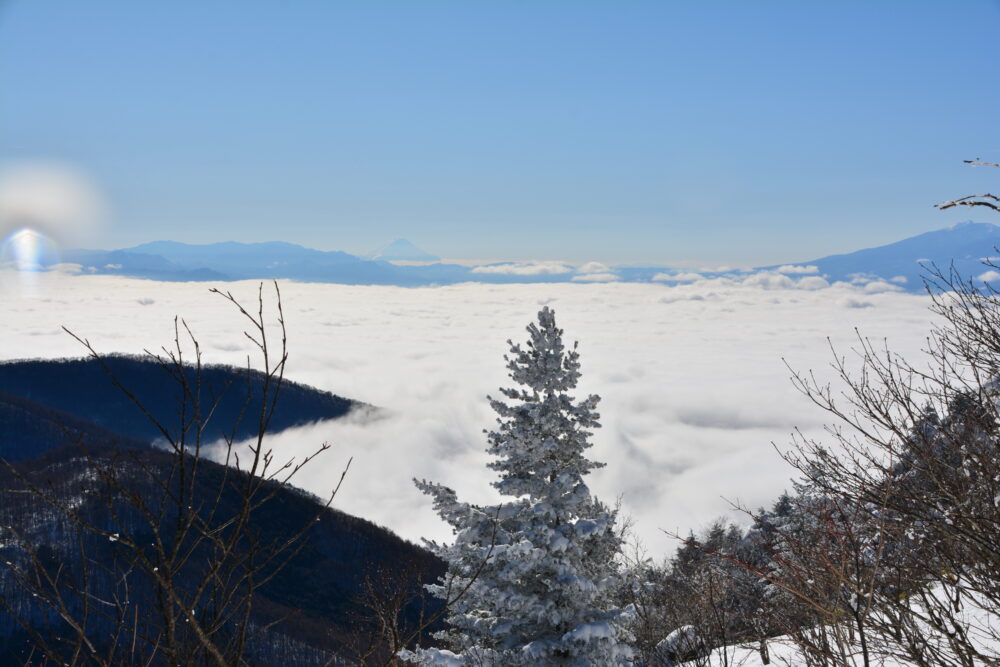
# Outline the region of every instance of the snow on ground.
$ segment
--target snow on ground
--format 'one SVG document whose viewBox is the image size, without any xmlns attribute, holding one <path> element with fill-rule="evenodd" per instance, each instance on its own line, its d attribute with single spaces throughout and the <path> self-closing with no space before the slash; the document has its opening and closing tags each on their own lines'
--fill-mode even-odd
<svg viewBox="0 0 1000 667">
<path fill-rule="evenodd" d="M 1000 612 L 982 598 L 965 590 L 961 611 L 955 613 L 954 618 L 960 622 L 970 642 L 978 652 L 995 660 L 1000 657 Z M 690 662 L 685 664 L 695 667 L 765 667 L 757 645 L 722 647 L 714 651 L 705 663 Z M 807 663 L 793 641 L 787 637 L 777 637 L 766 642 L 771 666 L 800 667 Z M 870 640 L 873 650 L 869 656 L 871 667 L 907 667 L 913 663 L 902 658 L 891 656 L 882 658 L 874 648 L 879 643 L 873 636 Z M 950 656 L 949 664 L 963 664 L 962 660 L 948 651 L 949 639 L 943 635 L 928 631 L 924 637 L 929 646 L 938 646 L 944 656 Z M 847 664 L 861 666 L 866 664 L 859 644 L 848 649 Z M 942 593 L 940 587 L 931 592 L 946 609 L 950 607 L 949 595 Z M 955 583 L 961 589 L 961 584 Z"/>
<path fill-rule="evenodd" d="M 709 659 L 707 664 L 699 665 L 695 662 L 684 663 L 689 667 L 744 667 L 764 667 L 764 663 L 757 646 L 748 645 L 729 647 L 715 651 Z M 799 652 L 792 641 L 785 638 L 776 638 L 768 642 L 768 649 L 770 661 L 769 667 L 801 667 L 807 664 L 805 660 Z M 872 667 L 904 667 L 907 663 L 894 660 L 872 662 Z M 854 656 L 859 667 L 864 664 L 859 653 Z"/>
</svg>

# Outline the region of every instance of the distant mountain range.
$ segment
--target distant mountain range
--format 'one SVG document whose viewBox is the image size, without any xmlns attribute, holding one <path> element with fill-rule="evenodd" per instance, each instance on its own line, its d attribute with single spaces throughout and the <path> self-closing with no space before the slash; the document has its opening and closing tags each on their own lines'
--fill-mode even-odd
<svg viewBox="0 0 1000 667">
<path fill-rule="evenodd" d="M 972 279 L 988 270 L 981 262 L 986 258 L 1000 256 L 1000 227 L 986 223 L 964 222 L 945 229 L 925 233 L 886 245 L 845 254 L 833 255 L 798 264 L 802 266 L 816 266 L 820 275 L 826 275 L 831 280 L 849 281 L 856 277 L 877 277 L 898 282 L 910 289 L 923 289 L 923 278 L 927 275 L 923 266 L 933 264 L 947 273 L 953 265 L 958 274 Z"/>
<path fill-rule="evenodd" d="M 578 266 L 562 263 L 500 262 L 473 267 L 442 262 L 405 239 L 398 239 L 365 258 L 338 251 L 320 251 L 284 242 L 250 243 L 229 242 L 200 245 L 158 241 L 120 250 L 77 250 L 68 252 L 63 261 L 82 265 L 87 273 L 121 275 L 165 281 L 218 281 L 252 279 L 290 279 L 308 282 L 412 286 L 441 285 L 465 282 L 498 283 L 623 281 L 642 282 L 661 280 L 682 284 L 698 278 L 689 271 L 662 266 L 633 267 L 590 265 Z M 774 270 L 790 266 L 798 273 L 814 272 L 830 281 L 891 280 L 904 289 L 920 292 L 923 288 L 924 265 L 932 263 L 946 269 L 953 264 L 962 275 L 973 277 L 985 272 L 980 260 L 997 254 L 994 249 L 1000 244 L 1000 227 L 986 223 L 965 222 L 946 229 L 925 233 L 883 246 L 813 260 L 759 268 L 754 270 Z M 740 275 L 747 272 L 702 272 L 705 277 Z"/>
<path fill-rule="evenodd" d="M 369 255 L 368 259 L 388 261 L 407 261 L 430 262 L 440 261 L 440 257 L 435 256 L 417 247 L 411 242 L 406 239 L 400 238 L 391 242 L 387 245 Z"/>
</svg>

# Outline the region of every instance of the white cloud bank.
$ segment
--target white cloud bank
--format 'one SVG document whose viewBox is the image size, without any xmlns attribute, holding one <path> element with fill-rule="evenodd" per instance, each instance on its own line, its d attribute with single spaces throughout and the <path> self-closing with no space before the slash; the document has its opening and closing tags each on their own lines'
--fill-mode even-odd
<svg viewBox="0 0 1000 667">
<path fill-rule="evenodd" d="M 410 478 L 422 476 L 454 487 L 464 499 L 486 501 L 492 498 L 483 431 L 495 423 L 485 397 L 507 383 L 502 360 L 508 338 L 518 341 L 542 304 L 551 305 L 569 340 L 579 340 L 584 377 L 579 393 L 599 392 L 603 428 L 597 431 L 592 456 L 609 464 L 593 474 L 591 487 L 609 503 L 621 494 L 624 510 L 635 518 L 637 532 L 655 556 L 672 551 L 676 545 L 659 530 L 699 529 L 738 499 L 752 506 L 769 503 L 787 484 L 790 472 L 770 444 L 784 445 L 795 425 L 820 438 L 825 417 L 790 386 L 782 356 L 795 368 L 824 371 L 830 359 L 826 336 L 846 352 L 853 339 L 853 326 L 916 360 L 931 318 L 925 296 L 879 291 L 841 283 L 817 289 L 783 283 L 770 277 L 758 281 L 718 279 L 678 286 L 616 283 L 599 284 L 463 285 L 420 289 L 281 283 L 290 342 L 289 378 L 386 408 L 389 416 L 371 423 L 357 418 L 313 425 L 276 435 L 270 442 L 278 456 L 302 455 L 327 440 L 334 448 L 303 472 L 298 483 L 321 496 L 330 490 L 349 456 L 355 461 L 335 506 L 387 526 L 410 539 L 450 537 L 428 502 L 413 486 Z M 239 321 L 222 300 L 208 293 L 209 283 L 160 283 L 119 277 L 38 273 L 33 297 L 19 296 L 9 275 L 0 278 L 0 357 L 79 356 L 81 347 L 59 329 L 62 324 L 89 338 L 100 351 L 138 352 L 170 342 L 174 314 L 183 315 L 201 340 L 208 362 L 241 364 L 251 352 Z M 256 282 L 224 284 L 241 299 L 254 299 Z"/>
<path fill-rule="evenodd" d="M 611 267 L 599 262 L 588 262 L 576 268 L 577 275 L 572 276 L 572 281 L 576 282 L 595 283 L 607 283 L 619 281 L 620 277 L 615 273 Z"/>
<path fill-rule="evenodd" d="M 581 274 L 573 276 L 572 280 L 576 282 L 605 283 L 621 280 L 617 274 L 610 272 L 601 272 L 599 273 L 591 273 Z"/>
<path fill-rule="evenodd" d="M 471 270 L 471 273 L 480 274 L 493 274 L 526 276 L 541 275 L 555 275 L 573 272 L 573 266 L 558 262 L 535 262 L 533 263 L 506 263 L 477 266 Z"/>
<path fill-rule="evenodd" d="M 818 267 L 811 265 L 783 265 L 774 270 L 777 272 L 787 274 L 814 274 L 818 273 Z"/>
<path fill-rule="evenodd" d="M 674 274 L 670 274 L 661 272 L 654 275 L 650 280 L 657 282 L 691 282 L 703 279 L 704 278 L 701 274 L 693 272 L 683 272 Z"/>
</svg>

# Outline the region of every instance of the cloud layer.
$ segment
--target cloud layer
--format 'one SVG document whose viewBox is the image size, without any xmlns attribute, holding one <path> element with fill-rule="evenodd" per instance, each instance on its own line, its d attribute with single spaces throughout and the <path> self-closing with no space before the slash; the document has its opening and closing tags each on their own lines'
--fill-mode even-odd
<svg viewBox="0 0 1000 667">
<path fill-rule="evenodd" d="M 534 263 L 506 263 L 477 266 L 471 269 L 471 273 L 527 276 L 536 275 L 553 275 L 569 273 L 573 271 L 573 267 L 562 262 L 538 262 Z"/>
<path fill-rule="evenodd" d="M 568 339 L 579 340 L 584 377 L 579 394 L 599 393 L 603 427 L 596 433 L 593 457 L 609 464 L 593 475 L 592 489 L 610 503 L 620 494 L 624 511 L 635 517 L 637 533 L 655 556 L 669 552 L 675 545 L 660 530 L 696 530 L 728 509 L 727 499 L 757 505 L 770 502 L 788 483 L 790 472 L 771 447 L 785 445 L 794 426 L 821 437 L 825 416 L 792 389 L 782 357 L 794 368 L 825 370 L 830 358 L 826 337 L 846 352 L 856 326 L 873 338 L 887 337 L 893 348 L 915 359 L 930 323 L 926 297 L 836 283 L 830 287 L 807 275 L 797 280 L 775 272 L 741 279 L 702 280 L 688 285 L 618 283 L 502 285 L 470 284 L 422 289 L 281 283 L 290 342 L 290 378 L 386 408 L 386 416 L 312 425 L 275 436 L 271 444 L 279 456 L 300 456 L 329 441 L 334 448 L 302 473 L 298 483 L 321 496 L 332 487 L 349 456 L 355 461 L 335 505 L 387 526 L 410 539 L 448 537 L 448 532 L 410 480 L 423 477 L 451 485 L 468 500 L 492 500 L 483 431 L 495 422 L 485 397 L 508 383 L 502 368 L 507 339 L 522 340 L 525 326 L 544 304 L 553 307 Z M 63 323 L 104 351 L 139 352 L 171 341 L 174 314 L 184 316 L 201 340 L 208 362 L 244 363 L 251 351 L 235 313 L 203 283 L 162 283 L 105 276 L 37 274 L 32 296 L 16 292 L 17 278 L 9 274 L 0 277 L 7 290 L 0 299 L 0 353 L 4 358 L 78 356 L 82 349 L 59 329 Z M 224 285 L 242 300 L 256 297 L 256 282 Z"/>
</svg>

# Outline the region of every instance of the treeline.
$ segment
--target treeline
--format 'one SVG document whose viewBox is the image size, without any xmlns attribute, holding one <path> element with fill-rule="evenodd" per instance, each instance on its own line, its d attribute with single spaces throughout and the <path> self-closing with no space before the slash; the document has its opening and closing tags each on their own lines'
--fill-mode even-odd
<svg viewBox="0 0 1000 667">
<path fill-rule="evenodd" d="M 0 390 L 0 458 L 7 461 L 22 461 L 40 456 L 47 451 L 71 444 L 90 446 L 113 444 L 123 448 L 141 448 L 149 446 L 147 442 L 127 437 L 94 423 L 13 394 Z"/>
<path fill-rule="evenodd" d="M 190 594 L 197 587 L 205 565 L 212 562 L 212 542 L 172 529 L 184 515 L 158 482 L 176 474 L 170 454 L 155 450 L 123 451 L 113 447 L 88 448 L 86 455 L 73 446 L 18 465 L 17 474 L 0 469 L 0 591 L 0 663 L 22 663 L 41 642 L 58 653 L 59 639 L 75 635 L 64 616 L 79 622 L 98 649 L 107 648 L 108 637 L 134 652 L 110 664 L 143 664 L 162 627 L 157 579 L 136 566 L 135 546 L 161 540 L 166 553 L 191 551 L 171 573 L 172 585 Z M 361 636 L 376 632 L 365 605 L 366 580 L 408 567 L 414 574 L 400 589 L 413 601 L 420 599 L 420 585 L 440 575 L 443 567 L 428 553 L 369 522 L 331 509 L 323 510 L 323 503 L 291 489 L 281 489 L 266 503 L 254 508 L 247 522 L 251 540 L 234 550 L 241 560 L 254 545 L 280 545 L 294 539 L 301 527 L 308 527 L 302 548 L 291 551 L 283 561 L 262 565 L 257 575 L 262 583 L 253 593 L 250 619 L 255 628 L 245 653 L 264 664 L 272 664 L 263 657 L 275 647 L 296 645 L 300 654 L 315 653 L 318 665 L 356 653 Z M 205 532 L 220 530 L 240 510 L 244 477 L 208 461 L 202 461 L 190 500 L 207 522 Z M 397 621 L 403 625 L 416 625 L 424 610 L 415 601 L 401 607 Z M 150 547 L 139 560 L 159 561 Z M 44 491 L 45 498 L 28 491 L 28 485 Z M 204 599 L 202 615 L 215 603 Z M 179 643 L 195 648 L 192 638 Z M 305 659 L 287 664 L 315 664 Z"/>
<path fill-rule="evenodd" d="M 101 355 L 77 359 L 37 359 L 0 362 L 0 385 L 4 392 L 108 429 L 126 437 L 150 442 L 166 440 L 163 432 L 137 405 L 141 405 L 177 438 L 177 421 L 165 418 L 177 410 L 177 389 L 181 381 L 192 388 L 191 409 L 199 409 L 205 416 L 205 440 L 221 440 L 227 437 L 242 440 L 255 437 L 258 426 L 251 408 L 261 403 L 266 374 L 261 370 L 191 362 L 180 369 L 149 356 Z M 304 385 L 282 379 L 281 402 L 276 404 L 269 427 L 275 432 L 321 420 L 342 417 L 353 409 L 371 409 L 361 403 Z M 13 439 L 18 432 L 0 422 L 4 439 Z"/>
</svg>

